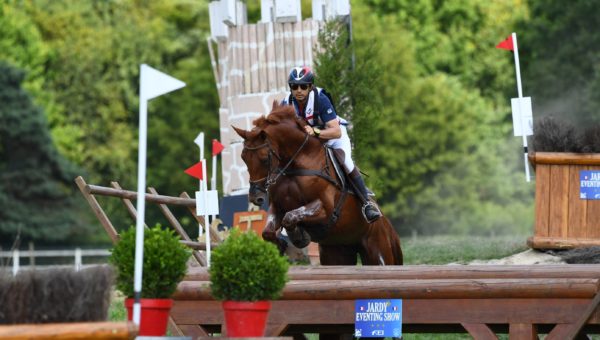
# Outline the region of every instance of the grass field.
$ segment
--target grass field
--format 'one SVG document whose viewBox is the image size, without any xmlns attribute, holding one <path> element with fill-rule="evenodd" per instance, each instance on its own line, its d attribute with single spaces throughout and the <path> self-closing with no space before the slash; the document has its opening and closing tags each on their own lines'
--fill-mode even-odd
<svg viewBox="0 0 600 340">
<path fill-rule="evenodd" d="M 469 236 L 442 236 L 411 238 L 406 238 L 401 240 L 404 257 L 404 263 L 408 265 L 423 264 L 439 264 L 458 263 L 465 264 L 473 260 L 485 260 L 498 259 L 527 250 L 526 239 L 527 236 L 521 235 L 516 236 L 477 237 Z"/>
</svg>

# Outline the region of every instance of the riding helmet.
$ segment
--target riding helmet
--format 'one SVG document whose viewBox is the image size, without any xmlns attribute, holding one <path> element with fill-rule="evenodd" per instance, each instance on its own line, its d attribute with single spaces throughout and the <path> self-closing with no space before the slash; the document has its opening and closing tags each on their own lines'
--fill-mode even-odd
<svg viewBox="0 0 600 340">
<path fill-rule="evenodd" d="M 289 75 L 288 82 L 290 84 L 313 84 L 314 80 L 314 75 L 310 67 L 306 66 L 302 66 L 300 67 L 294 67 L 291 71 Z"/>
</svg>

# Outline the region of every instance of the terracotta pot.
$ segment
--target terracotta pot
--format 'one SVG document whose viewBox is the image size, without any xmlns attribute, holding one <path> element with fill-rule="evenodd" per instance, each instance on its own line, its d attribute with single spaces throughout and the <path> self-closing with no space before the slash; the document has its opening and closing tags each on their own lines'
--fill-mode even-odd
<svg viewBox="0 0 600 340">
<path fill-rule="evenodd" d="M 227 337 L 260 337 L 264 336 L 267 318 L 271 305 L 269 301 L 245 302 L 235 301 L 224 301 L 222 304 L 224 312 Z"/>
<path fill-rule="evenodd" d="M 173 299 L 140 299 L 141 307 L 141 315 L 139 331 L 139 335 L 144 336 L 164 336 L 166 333 L 170 309 L 171 309 L 173 303 Z M 133 316 L 133 309 L 134 299 L 130 298 L 125 300 L 125 307 L 127 308 L 128 320 L 132 322 Z"/>
</svg>

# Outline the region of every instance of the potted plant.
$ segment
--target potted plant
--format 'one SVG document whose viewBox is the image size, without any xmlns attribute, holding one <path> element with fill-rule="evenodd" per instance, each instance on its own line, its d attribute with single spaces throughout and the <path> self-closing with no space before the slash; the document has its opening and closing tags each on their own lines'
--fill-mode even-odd
<svg viewBox="0 0 600 340">
<path fill-rule="evenodd" d="M 169 314 L 173 301 L 169 297 L 173 294 L 178 284 L 183 278 L 187 269 L 187 262 L 192 252 L 179 242 L 178 238 L 172 230 L 163 229 L 158 224 L 153 228 L 146 229 L 144 233 L 144 247 L 143 270 L 141 301 L 141 311 L 140 335 L 155 336 L 165 336 Z M 135 228 L 130 228 L 121 234 L 119 241 L 112 250 L 108 261 L 117 268 L 116 287 L 128 298 L 125 302 L 128 312 L 128 319 L 132 321 L 132 313 L 134 290 L 135 235 Z"/>
<path fill-rule="evenodd" d="M 243 233 L 236 229 L 226 240 L 214 250 L 209 270 L 212 295 L 217 299 L 222 301 L 225 318 L 226 333 L 227 337 L 255 337 L 264 336 L 265 327 L 271 300 L 278 298 L 288 279 L 287 272 L 289 265 L 285 257 L 281 256 L 275 245 L 262 240 L 254 231 Z"/>
</svg>

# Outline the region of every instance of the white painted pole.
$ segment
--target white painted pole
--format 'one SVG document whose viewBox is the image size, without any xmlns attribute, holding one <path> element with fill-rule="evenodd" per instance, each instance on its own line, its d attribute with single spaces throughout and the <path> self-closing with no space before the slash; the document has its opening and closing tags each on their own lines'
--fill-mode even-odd
<svg viewBox="0 0 600 340">
<path fill-rule="evenodd" d="M 215 156 L 212 156 L 212 165 L 211 184 L 211 190 L 217 190 L 216 187 L 216 181 L 217 163 L 217 155 L 213 155 Z"/>
<path fill-rule="evenodd" d="M 16 276 L 19 270 L 20 264 L 20 256 L 19 249 L 14 249 L 13 252 L 13 263 L 12 272 L 13 276 Z"/>
<path fill-rule="evenodd" d="M 133 322 L 139 326 L 141 317 L 141 303 L 142 276 L 143 256 L 144 234 L 145 206 L 146 169 L 147 133 L 147 102 L 149 101 L 140 94 L 140 101 L 139 114 L 140 118 L 139 127 L 138 173 L 137 194 L 136 242 L 135 253 L 134 288 Z"/>
<path fill-rule="evenodd" d="M 82 267 L 82 253 L 81 248 L 76 248 L 75 251 L 75 269 L 76 271 L 80 271 Z"/>
<path fill-rule="evenodd" d="M 526 177 L 526 181 L 530 183 L 530 173 L 528 163 L 528 147 L 526 131 L 526 121 L 524 120 L 524 116 L 520 109 L 521 101 L 523 97 L 522 93 L 522 89 L 520 69 L 518 47 L 516 34 L 514 31 L 512 34 L 516 74 L 517 84 L 519 103 L 519 107 L 521 123 L 524 153 L 524 162 Z"/>
<path fill-rule="evenodd" d="M 204 132 L 200 132 L 196 139 L 193 141 L 198 145 L 199 149 L 199 158 L 202 163 L 202 176 L 205 180 L 207 177 L 207 175 L 205 171 L 204 158 Z M 198 238 L 199 242 L 203 234 L 203 228 L 202 224 L 198 221 L 199 233 Z M 199 180 L 199 190 L 202 194 L 203 188 L 203 180 Z M 205 224 L 207 223 L 205 220 Z M 206 196 L 201 196 L 204 197 Z"/>
<path fill-rule="evenodd" d="M 207 186 L 206 175 L 204 175 L 205 180 L 202 183 L 202 190 L 203 204 L 205 208 L 204 210 L 205 232 L 206 254 L 207 263 L 207 267 L 210 267 L 211 252 L 210 233 L 210 223 L 207 210 L 208 206 Z M 203 174 L 206 174 L 206 163 L 205 159 L 202 159 L 202 168 Z"/>
</svg>

